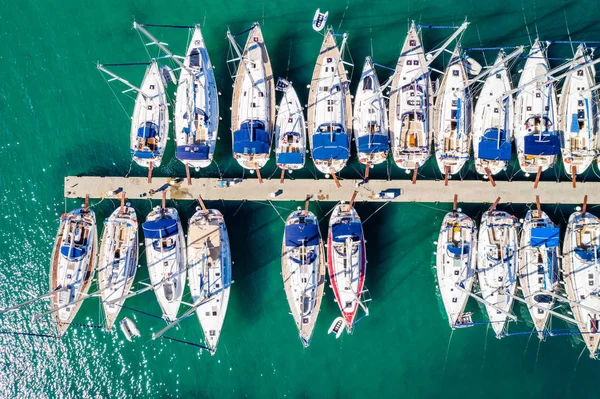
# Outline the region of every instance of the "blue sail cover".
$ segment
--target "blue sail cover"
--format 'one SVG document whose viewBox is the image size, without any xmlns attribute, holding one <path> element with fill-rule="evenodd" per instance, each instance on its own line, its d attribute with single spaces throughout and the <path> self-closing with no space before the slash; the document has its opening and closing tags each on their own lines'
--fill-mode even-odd
<svg viewBox="0 0 600 399">
<path fill-rule="evenodd" d="M 198 145 L 195 144 L 191 145 L 177 146 L 176 157 L 180 160 L 208 160 L 209 150 L 209 145 Z"/>
<path fill-rule="evenodd" d="M 338 242 L 345 242 L 348 236 L 351 236 L 353 241 L 357 241 L 361 238 L 362 234 L 361 223 L 357 222 L 353 222 L 351 223 L 340 223 L 332 225 L 332 237 L 333 241 Z"/>
<path fill-rule="evenodd" d="M 381 134 L 374 134 L 370 135 L 362 136 L 358 138 L 358 152 L 371 154 L 374 153 L 382 153 L 388 151 L 388 139 L 387 135 Z"/>
<path fill-rule="evenodd" d="M 157 136 L 157 125 L 151 122 L 146 122 L 144 126 L 138 128 L 137 136 L 141 138 L 152 138 Z"/>
<path fill-rule="evenodd" d="M 86 253 L 85 249 L 78 247 L 67 245 L 63 245 L 60 250 L 61 254 L 68 259 L 73 260 L 75 260 L 81 257 Z"/>
<path fill-rule="evenodd" d="M 304 245 L 307 246 L 315 246 L 319 244 L 319 233 L 318 226 L 314 224 L 293 224 L 285 227 L 285 245 L 288 247 L 299 247 Z"/>
<path fill-rule="evenodd" d="M 480 159 L 491 160 L 510 161 L 511 159 L 512 145 L 506 141 L 506 133 L 504 129 L 491 128 L 486 130 L 479 144 L 478 153 Z"/>
<path fill-rule="evenodd" d="M 576 247 L 574 250 L 576 256 L 584 261 L 588 262 L 592 262 L 596 260 L 596 259 L 600 259 L 600 257 L 596 250 L 595 250 L 591 248 L 587 250 L 579 247 Z"/>
<path fill-rule="evenodd" d="M 575 133 L 579 133 L 580 131 L 579 125 L 578 114 L 572 114 L 571 126 L 570 127 L 570 132 Z"/>
<path fill-rule="evenodd" d="M 233 152 L 243 154 L 266 154 L 269 152 L 270 142 L 270 134 L 264 130 L 264 124 L 260 121 L 253 121 L 251 122 L 246 122 L 242 123 L 240 129 L 234 132 L 233 139 Z"/>
<path fill-rule="evenodd" d="M 532 228 L 531 234 L 530 245 L 533 247 L 540 247 L 544 245 L 549 248 L 558 247 L 559 243 L 559 235 L 560 229 L 556 227 L 539 227 L 537 228 Z"/>
<path fill-rule="evenodd" d="M 349 139 L 340 124 L 340 131 L 332 133 L 327 132 L 319 133 L 315 133 L 313 136 L 313 159 L 320 161 L 333 160 L 345 160 L 349 158 Z"/>
<path fill-rule="evenodd" d="M 525 136 L 524 144 L 524 153 L 527 155 L 542 155 L 546 156 L 553 155 L 557 155 L 560 151 L 560 140 L 557 134 L 545 133 L 540 136 L 536 134 Z"/>
<path fill-rule="evenodd" d="M 281 153 L 277 154 L 276 159 L 276 163 L 279 164 L 303 164 L 304 162 L 304 157 L 303 153 L 299 152 L 288 152 L 286 153 Z"/>
<path fill-rule="evenodd" d="M 157 239 L 169 237 L 176 235 L 178 232 L 177 220 L 173 219 L 164 218 L 143 223 L 143 227 L 144 235 L 146 239 Z"/>
</svg>

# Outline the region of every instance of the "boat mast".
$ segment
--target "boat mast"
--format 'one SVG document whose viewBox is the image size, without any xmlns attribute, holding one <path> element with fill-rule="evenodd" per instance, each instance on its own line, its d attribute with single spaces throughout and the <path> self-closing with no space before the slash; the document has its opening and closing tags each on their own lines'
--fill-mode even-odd
<svg viewBox="0 0 600 399">
<path fill-rule="evenodd" d="M 107 74 L 113 78 L 108 80 L 108 82 L 110 82 L 116 80 L 117 80 L 129 87 L 129 89 L 122 92 L 125 93 L 132 90 L 140 93 L 146 97 L 151 97 L 146 94 L 139 88 L 138 87 L 131 84 L 131 83 L 112 72 L 105 68 L 102 64 L 98 63 L 97 64 L 97 69 Z"/>
<path fill-rule="evenodd" d="M 506 65 L 509 61 L 523 53 L 525 47 L 521 45 L 517 47 L 514 51 L 507 56 L 503 58 L 501 63 L 497 65 L 494 65 L 478 75 L 467 81 L 465 88 L 477 82 L 493 72 L 497 72 L 502 66 L 504 69 L 508 69 Z"/>
<path fill-rule="evenodd" d="M 249 71 L 247 63 L 247 59 L 243 57 L 243 56 L 238 45 L 230 31 L 229 29 L 227 32 L 227 37 L 235 51 L 238 57 L 237 59 L 232 59 L 227 62 L 239 60 L 244 63 L 245 67 L 244 69 L 248 76 L 251 82 L 253 87 L 257 85 L 256 84 L 250 72 Z M 252 29 L 257 25 L 255 24 Z M 260 88 L 259 91 L 260 93 Z"/>
<path fill-rule="evenodd" d="M 433 51 L 430 56 L 425 65 L 427 68 L 452 42 L 469 26 L 469 22 L 465 21 L 442 45 L 439 49 Z"/>
<path fill-rule="evenodd" d="M 143 27 L 145 26 L 134 21 L 133 27 L 141 32 L 148 38 L 153 41 L 153 44 L 155 44 L 171 58 L 178 64 L 180 68 L 187 70 L 190 74 L 194 75 L 194 72 L 184 65 L 163 43 L 159 41 L 149 32 Z"/>
</svg>

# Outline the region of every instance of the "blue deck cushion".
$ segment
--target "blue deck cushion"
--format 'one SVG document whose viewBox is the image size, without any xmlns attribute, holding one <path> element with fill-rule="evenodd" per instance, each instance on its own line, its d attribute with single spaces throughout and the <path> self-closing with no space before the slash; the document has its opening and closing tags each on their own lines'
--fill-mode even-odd
<svg viewBox="0 0 600 399">
<path fill-rule="evenodd" d="M 371 134 L 364 136 L 358 137 L 358 152 L 371 154 L 376 153 L 385 153 L 388 149 L 388 137 L 384 134 L 378 133 L 376 134 Z"/>
<path fill-rule="evenodd" d="M 540 247 L 544 245 L 549 248 L 558 247 L 559 243 L 559 235 L 560 229 L 556 227 L 533 227 L 531 233 L 530 245 L 533 247 Z"/>
<path fill-rule="evenodd" d="M 469 245 L 465 243 L 461 246 L 457 246 L 453 243 L 450 243 L 447 248 L 450 253 L 451 254 L 455 256 L 459 257 L 462 255 L 460 254 L 465 255 L 469 254 L 470 249 Z"/>
<path fill-rule="evenodd" d="M 285 245 L 289 247 L 311 246 L 315 246 L 319 244 L 319 233 L 318 226 L 314 224 L 293 224 L 285 226 Z"/>
<path fill-rule="evenodd" d="M 151 122 L 146 122 L 144 126 L 138 128 L 138 132 L 137 133 L 138 137 L 143 138 L 153 138 L 157 136 L 158 134 L 158 129 L 157 125 Z"/>
<path fill-rule="evenodd" d="M 598 251 L 591 248 L 587 249 L 587 250 L 580 247 L 575 247 L 574 251 L 577 257 L 586 262 L 593 262 L 597 259 L 600 259 L 600 254 L 598 254 Z"/>
<path fill-rule="evenodd" d="M 304 154 L 300 152 L 288 152 L 286 153 L 281 153 L 277 154 L 276 161 L 277 164 L 303 164 L 304 162 Z"/>
<path fill-rule="evenodd" d="M 191 145 L 177 146 L 176 157 L 180 160 L 207 160 L 209 155 L 209 145 L 198 145 L 195 144 Z"/>
<path fill-rule="evenodd" d="M 332 237 L 333 241 L 338 242 L 345 242 L 348 237 L 352 237 L 352 241 L 359 241 L 362 236 L 362 228 L 361 223 L 357 222 L 350 222 L 348 223 L 337 223 L 332 226 Z"/>
<path fill-rule="evenodd" d="M 76 260 L 82 257 L 86 252 L 84 248 L 76 246 L 64 245 L 62 245 L 60 250 L 61 254 L 65 257 L 70 260 Z"/>
<path fill-rule="evenodd" d="M 313 136 L 313 159 L 321 161 L 330 160 L 347 160 L 349 157 L 349 138 L 340 124 L 333 124 L 334 133 L 326 132 L 315 133 Z M 322 124 L 317 131 L 322 131 L 323 124 Z M 325 127 L 330 127 L 327 123 Z"/>
<path fill-rule="evenodd" d="M 486 130 L 479 144 L 478 153 L 480 159 L 491 160 L 510 161 L 512 149 L 512 145 L 506 141 L 506 133 L 504 129 L 491 128 Z"/>
<path fill-rule="evenodd" d="M 168 218 L 161 219 L 150 221 L 143 223 L 143 227 L 144 235 L 146 239 L 157 239 L 169 237 L 176 235 L 178 232 L 177 220 Z"/>
<path fill-rule="evenodd" d="M 538 156 L 543 155 L 545 156 L 556 155 L 560 152 L 560 141 L 559 136 L 551 132 L 547 132 L 541 135 L 535 134 L 525 136 L 524 141 L 524 153 L 527 155 L 534 155 Z"/>
<path fill-rule="evenodd" d="M 571 126 L 570 127 L 570 132 L 575 133 L 579 133 L 580 131 L 578 118 L 578 114 L 572 114 Z"/>
<path fill-rule="evenodd" d="M 131 150 L 131 153 L 133 157 L 145 159 L 151 159 L 160 156 L 160 151 L 137 151 Z"/>
<path fill-rule="evenodd" d="M 233 139 L 233 152 L 243 154 L 266 154 L 269 152 L 270 142 L 270 134 L 264 130 L 264 123 L 261 121 L 255 120 L 257 121 L 247 121 L 241 124 L 240 129 L 234 132 Z"/>
</svg>

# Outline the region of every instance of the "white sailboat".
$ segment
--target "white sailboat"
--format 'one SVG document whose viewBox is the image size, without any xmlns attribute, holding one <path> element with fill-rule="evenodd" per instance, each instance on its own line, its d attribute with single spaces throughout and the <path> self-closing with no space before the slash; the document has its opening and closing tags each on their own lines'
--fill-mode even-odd
<svg viewBox="0 0 600 399">
<path fill-rule="evenodd" d="M 524 300 L 528 302 L 528 308 L 539 337 L 542 340 L 550 314 L 547 310 L 552 310 L 555 300 L 552 295 L 558 283 L 558 262 L 559 230 L 544 212 L 530 209 L 527 213 L 522 226 L 518 262 L 519 285 L 522 291 Z"/>
<path fill-rule="evenodd" d="M 96 267 L 97 257 L 98 239 L 96 229 L 96 220 L 94 212 L 86 206 L 62 215 L 52 254 L 50 268 L 50 289 L 54 294 L 50 297 L 52 310 L 58 330 L 58 337 L 62 336 L 69 326 L 80 308 L 89 290 Z"/>
<path fill-rule="evenodd" d="M 175 208 L 166 208 L 156 207 L 148 215 L 142 226 L 145 238 L 145 250 L 150 280 L 159 304 L 163 313 L 163 317 L 168 321 L 175 321 L 182 299 L 186 274 L 186 256 L 184 235 L 178 213 Z"/>
<path fill-rule="evenodd" d="M 386 161 L 388 152 L 388 146 L 389 136 L 388 132 L 387 111 L 385 100 L 375 69 L 375 67 L 370 57 L 366 57 L 361 76 L 354 101 L 354 117 L 353 121 L 354 137 L 357 149 L 358 157 L 360 163 L 370 166 L 379 164 Z"/>
<path fill-rule="evenodd" d="M 562 90 L 559 105 L 559 130 L 562 134 L 563 141 L 562 150 L 562 158 L 566 174 L 570 176 L 574 173 L 578 175 L 584 172 L 595 159 L 598 153 L 598 133 L 599 125 L 598 98 L 597 91 L 591 88 L 595 85 L 595 68 L 591 66 L 586 68 L 581 68 L 567 75 Z M 572 63 L 572 69 L 590 62 L 590 54 L 584 44 L 579 44 Z"/>
<path fill-rule="evenodd" d="M 437 94 L 435 106 L 435 134 L 434 141 L 438 168 L 444 174 L 452 175 L 458 173 L 470 156 L 471 134 L 472 100 L 468 83 L 467 70 L 464 57 L 461 52 L 460 46 L 458 44 L 452 54 L 448 67 L 445 72 Z"/>
<path fill-rule="evenodd" d="M 306 145 L 307 141 L 306 124 L 302 104 L 301 104 L 296 92 L 290 82 L 280 79 L 276 88 L 284 93 L 279 105 L 277 114 L 275 127 L 276 159 L 277 166 L 282 169 L 291 171 L 300 169 L 304 166 L 306 155 Z"/>
<path fill-rule="evenodd" d="M 340 172 L 346 164 L 350 155 L 350 141 L 352 129 L 352 111 L 348 80 L 342 55 L 346 44 L 346 34 L 344 36 L 340 50 L 337 45 L 334 35 L 331 29 L 326 34 L 320 50 L 312 77 L 310 88 L 307 116 L 308 124 L 308 132 L 314 164 L 319 171 L 327 175 Z"/>
<path fill-rule="evenodd" d="M 111 330 L 126 299 L 120 299 L 129 294 L 138 266 L 138 222 L 134 208 L 128 204 L 115 210 L 108 219 L 104 220 L 104 230 L 102 236 L 99 254 L 98 273 L 98 285 L 101 292 L 102 300 L 106 321 L 106 329 Z"/>
<path fill-rule="evenodd" d="M 597 354 L 600 341 L 599 330 L 600 312 L 600 220 L 595 216 L 589 213 L 575 212 L 570 216 L 563 246 L 563 276 L 566 286 L 567 297 L 570 301 L 573 318 L 578 322 L 581 335 L 590 353 L 590 357 L 595 358 Z"/>
<path fill-rule="evenodd" d="M 228 31 L 227 36 L 237 54 L 237 59 L 229 61 L 239 61 L 233 91 L 231 114 L 231 120 L 233 151 L 234 157 L 243 168 L 253 170 L 258 170 L 266 164 L 270 156 L 273 127 L 275 120 L 275 94 L 272 68 L 259 24 L 255 23 L 249 32 L 246 44 L 242 53 L 240 50 L 232 34 Z"/>
<path fill-rule="evenodd" d="M 560 151 L 560 138 L 555 125 L 558 121 L 556 94 L 552 78 L 548 75 L 549 66 L 542 43 L 537 38 L 529 54 L 519 81 L 519 86 L 525 86 L 517 92 L 515 103 L 515 138 L 519 163 L 523 173 L 537 173 L 540 168 L 544 171 L 555 165 L 557 155 Z M 528 84 L 535 79 L 539 79 L 535 84 Z"/>
<path fill-rule="evenodd" d="M 511 311 L 517 283 L 517 255 L 518 251 L 517 222 L 515 217 L 503 211 L 494 210 L 483 213 L 479 230 L 477 256 L 477 274 L 482 298 L 485 302 L 489 320 L 497 338 L 501 338 L 506 324 L 507 315 L 503 311 L 507 313 Z"/>
<path fill-rule="evenodd" d="M 362 300 L 367 264 L 365 242 L 361 219 L 351 204 L 339 203 L 334 209 L 329 220 L 328 245 L 328 269 L 329 277 L 336 301 L 342 313 L 347 332 L 351 334 L 359 306 L 368 314 L 368 310 Z"/>
<path fill-rule="evenodd" d="M 511 159 L 512 149 L 514 118 L 514 107 L 512 94 L 503 98 L 503 94 L 511 90 L 510 74 L 505 59 L 505 52 L 501 50 L 493 66 L 480 91 L 473 117 L 473 140 L 474 160 L 477 173 L 486 176 L 488 171 L 493 176 L 506 169 Z"/>
<path fill-rule="evenodd" d="M 416 27 L 413 21 L 408 32 L 395 69 L 389 101 L 389 124 L 391 140 L 391 151 L 397 166 L 406 170 L 413 170 L 422 166 L 429 159 L 432 139 L 432 117 L 433 95 L 430 73 L 424 50 Z"/>
<path fill-rule="evenodd" d="M 187 243 L 188 277 L 190 290 L 197 316 L 204 333 L 205 342 L 211 353 L 215 353 L 227 310 L 232 279 L 232 265 L 230 249 L 230 243 L 223 215 L 217 209 L 202 210 L 198 208 L 196 213 L 189 219 Z"/>
<path fill-rule="evenodd" d="M 439 289 L 448 319 L 449 324 L 452 329 L 464 325 L 464 311 L 472 288 L 477 258 L 477 229 L 473 220 L 462 212 L 450 212 L 444 217 L 438 238 L 436 256 L 436 266 Z"/>
<path fill-rule="evenodd" d="M 308 212 L 299 209 L 290 214 L 286 221 L 282 247 L 282 274 L 286 295 L 292 315 L 297 326 L 302 344 L 307 348 L 310 342 L 319 312 L 325 283 L 325 253 L 316 216 L 312 212 Z"/>
</svg>

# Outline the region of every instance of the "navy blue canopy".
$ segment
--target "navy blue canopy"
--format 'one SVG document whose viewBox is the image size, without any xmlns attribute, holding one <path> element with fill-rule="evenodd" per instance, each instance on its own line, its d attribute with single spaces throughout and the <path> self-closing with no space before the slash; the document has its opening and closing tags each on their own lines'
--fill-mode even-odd
<svg viewBox="0 0 600 399">
<path fill-rule="evenodd" d="M 327 132 L 323 133 L 315 133 L 313 136 L 313 159 L 318 160 L 344 160 L 349 158 L 349 139 L 340 124 L 333 124 L 337 126 L 339 131 L 332 133 Z"/>
<path fill-rule="evenodd" d="M 264 123 L 260 121 L 257 120 L 253 121 L 247 121 L 241 124 L 240 129 L 234 132 L 233 139 L 233 153 L 250 154 L 266 154 L 269 152 L 270 140 L 270 134 L 264 130 Z"/>
<path fill-rule="evenodd" d="M 462 246 L 457 246 L 453 243 L 451 243 L 448 247 L 448 251 L 453 255 L 460 256 L 469 254 L 470 247 L 466 244 Z"/>
<path fill-rule="evenodd" d="M 300 152 L 289 152 L 285 153 L 281 153 L 277 154 L 276 159 L 276 163 L 279 164 L 303 164 L 304 162 L 304 155 Z"/>
<path fill-rule="evenodd" d="M 480 159 L 491 160 L 510 161 L 512 148 L 511 143 L 506 142 L 506 133 L 504 129 L 491 128 L 486 130 L 479 144 L 478 153 Z"/>
<path fill-rule="evenodd" d="M 75 260 L 83 256 L 86 252 L 84 248 L 74 246 L 72 247 L 69 245 L 63 245 L 60 250 L 61 254 L 67 258 L 71 260 Z"/>
<path fill-rule="evenodd" d="M 362 232 L 361 223 L 357 222 L 350 223 L 340 223 L 332 225 L 332 237 L 333 241 L 338 242 L 345 242 L 348 236 L 352 237 L 352 241 L 357 241 L 362 237 Z"/>
<path fill-rule="evenodd" d="M 557 155 L 560 151 L 560 140 L 557 134 L 548 133 L 540 135 L 542 136 L 536 134 L 532 135 L 525 136 L 524 145 L 524 153 L 527 155 Z"/>
<path fill-rule="evenodd" d="M 592 249 L 588 249 L 588 250 L 578 247 L 574 249 L 576 256 L 583 260 L 587 262 L 591 262 L 595 260 L 596 258 L 600 259 L 600 256 L 598 255 L 596 250 Z"/>
<path fill-rule="evenodd" d="M 319 244 L 319 233 L 318 226 L 314 224 L 293 224 L 285 227 L 285 245 L 289 247 L 299 247 L 303 245 L 308 246 L 315 246 Z"/>
<path fill-rule="evenodd" d="M 191 145 L 177 146 L 176 157 L 180 160 L 207 160 L 209 153 L 209 145 L 198 145 L 195 144 Z"/>
<path fill-rule="evenodd" d="M 544 245 L 549 248 L 558 247 L 559 245 L 559 235 L 560 229 L 556 227 L 539 227 L 537 228 L 532 228 L 531 234 L 530 245 L 533 247 L 540 247 Z"/>
<path fill-rule="evenodd" d="M 157 125 L 151 122 L 146 122 L 144 126 L 138 128 L 138 132 L 137 133 L 138 137 L 143 138 L 152 138 L 157 136 Z"/>
<path fill-rule="evenodd" d="M 165 218 L 161 219 L 150 221 L 143 223 L 143 227 L 144 235 L 146 239 L 157 239 L 169 237 L 176 235 L 178 231 L 177 221 L 174 219 Z"/>
<path fill-rule="evenodd" d="M 157 157 L 160 155 L 160 151 L 137 151 L 131 150 L 132 156 L 138 158 L 150 159 L 153 158 Z"/>
<path fill-rule="evenodd" d="M 375 153 L 386 152 L 388 149 L 388 139 L 387 135 L 381 134 L 374 134 L 370 135 L 362 136 L 358 138 L 358 152 L 363 153 Z"/>
</svg>

